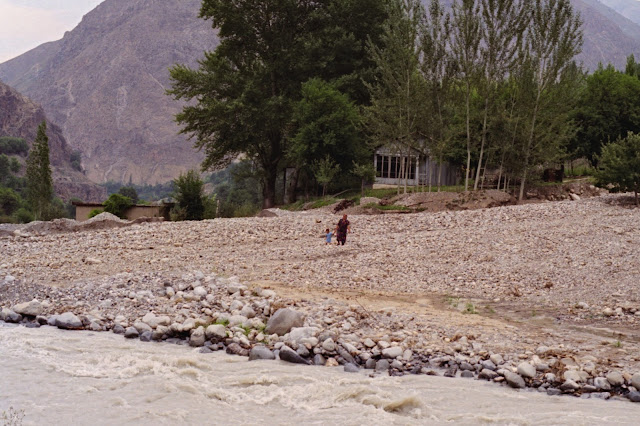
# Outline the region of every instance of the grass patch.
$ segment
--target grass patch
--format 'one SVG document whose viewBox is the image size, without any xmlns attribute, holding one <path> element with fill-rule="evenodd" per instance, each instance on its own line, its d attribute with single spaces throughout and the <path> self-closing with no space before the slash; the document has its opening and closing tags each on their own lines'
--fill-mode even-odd
<svg viewBox="0 0 640 426">
<path fill-rule="evenodd" d="M 316 209 L 324 207 L 335 203 L 337 200 L 333 198 L 327 198 L 323 199 L 317 200 L 312 203 L 310 207 L 312 209 Z"/>
<path fill-rule="evenodd" d="M 494 309 L 490 306 L 485 306 L 485 310 L 490 314 L 494 314 L 496 313 Z"/>
<path fill-rule="evenodd" d="M 477 310 L 476 310 L 474 305 L 470 302 L 467 302 L 464 309 L 463 314 L 478 314 Z"/>
<path fill-rule="evenodd" d="M 403 206 L 395 205 L 386 205 L 384 206 L 373 203 L 371 203 L 364 206 L 364 207 L 368 208 L 372 208 L 383 211 L 411 211 L 411 209 L 407 207 Z"/>
<path fill-rule="evenodd" d="M 3 411 L 0 415 L 0 421 L 1 419 L 4 426 L 21 426 L 23 423 L 23 419 L 25 416 L 24 410 L 16 410 L 11 406 L 8 411 Z"/>
<path fill-rule="evenodd" d="M 225 327 L 229 325 L 229 320 L 227 319 L 217 319 L 214 324 L 219 325 L 224 325 Z"/>
<path fill-rule="evenodd" d="M 458 307 L 460 300 L 460 298 L 458 297 L 447 296 L 445 299 L 446 303 L 450 305 L 451 307 L 456 308 Z"/>
<path fill-rule="evenodd" d="M 622 348 L 623 345 L 621 341 L 619 340 L 618 340 L 612 345 L 617 348 Z"/>
</svg>

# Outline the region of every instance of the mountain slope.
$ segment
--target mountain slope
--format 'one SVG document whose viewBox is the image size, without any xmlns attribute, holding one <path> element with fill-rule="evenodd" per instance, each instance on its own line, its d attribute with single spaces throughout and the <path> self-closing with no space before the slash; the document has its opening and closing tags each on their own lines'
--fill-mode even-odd
<svg viewBox="0 0 640 426">
<path fill-rule="evenodd" d="M 198 166 L 201 156 L 194 151 L 172 119 L 181 106 L 164 93 L 169 84 L 168 67 L 176 63 L 194 65 L 205 49 L 214 50 L 217 39 L 209 23 L 197 18 L 200 2 L 196 0 L 107 0 L 83 18 L 82 22 L 61 40 L 43 45 L 19 57 L 0 65 L 0 79 L 42 104 L 52 121 L 60 125 L 66 138 L 73 147 L 82 151 L 88 177 L 97 182 L 131 180 L 136 183 L 166 182 L 185 170 Z"/>
<path fill-rule="evenodd" d="M 621 15 L 630 20 L 640 25 L 640 3 L 636 0 L 599 0 L 601 3 L 614 10 Z"/>
<path fill-rule="evenodd" d="M 35 138 L 39 124 L 43 121 L 47 121 L 47 134 L 49 138 L 50 156 L 56 194 L 67 200 L 73 197 L 79 198 L 85 201 L 103 201 L 106 196 L 105 189 L 96 185 L 88 180 L 84 175 L 71 167 L 71 150 L 63 136 L 61 129 L 47 120 L 43 109 L 28 98 L 6 85 L 0 82 L 0 136 L 8 136 L 24 138 L 31 145 Z"/>
</svg>

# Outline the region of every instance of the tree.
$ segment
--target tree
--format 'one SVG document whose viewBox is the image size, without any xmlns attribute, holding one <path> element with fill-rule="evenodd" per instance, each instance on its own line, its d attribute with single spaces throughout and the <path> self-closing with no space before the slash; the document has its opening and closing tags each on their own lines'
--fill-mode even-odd
<svg viewBox="0 0 640 426">
<path fill-rule="evenodd" d="M 360 136 L 359 125 L 361 119 L 356 105 L 349 100 L 348 96 L 337 90 L 333 85 L 318 79 L 312 79 L 302 85 L 302 98 L 295 107 L 294 120 L 297 130 L 291 142 L 289 149 L 289 156 L 294 163 L 298 171 L 303 170 L 311 173 L 311 166 L 315 160 L 328 156 L 335 160 L 341 170 L 348 171 L 353 161 L 358 162 L 368 157 Z"/>
<path fill-rule="evenodd" d="M 610 187 L 613 191 L 620 191 L 622 192 L 633 191 L 636 206 L 640 206 L 638 194 L 640 191 L 640 134 L 635 134 L 630 132 L 627 137 L 608 144 L 603 147 L 601 156 L 599 156 L 599 168 L 596 174 L 598 185 Z"/>
<path fill-rule="evenodd" d="M 139 199 L 138 194 L 135 188 L 131 186 L 127 186 L 125 187 L 121 187 L 118 192 L 119 194 L 129 198 L 130 199 L 132 204 L 134 205 L 138 203 Z"/>
<path fill-rule="evenodd" d="M 340 171 L 341 167 L 327 154 L 323 159 L 317 160 L 313 162 L 312 167 L 313 172 L 317 182 L 321 185 L 323 189 L 322 196 L 324 197 L 326 194 L 326 189 L 328 185 L 335 177 Z"/>
<path fill-rule="evenodd" d="M 110 195 L 108 199 L 103 203 L 104 207 L 104 211 L 115 215 L 122 219 L 126 219 L 126 212 L 133 204 L 130 198 L 120 194 L 116 193 Z"/>
<path fill-rule="evenodd" d="M 419 0 L 394 0 L 390 2 L 389 17 L 385 24 L 380 46 L 369 43 L 369 52 L 377 66 L 375 83 L 369 85 L 371 96 L 371 104 L 366 111 L 366 121 L 374 146 L 388 145 L 397 150 L 399 154 L 404 154 L 403 158 L 410 159 L 411 150 L 419 147 L 419 131 L 422 125 L 423 102 L 425 94 L 425 81 L 419 70 L 420 46 L 420 21 L 423 15 L 423 9 Z M 399 175 L 404 179 L 404 191 L 406 194 L 408 173 L 410 167 L 406 160 L 401 162 Z"/>
<path fill-rule="evenodd" d="M 275 200 L 277 175 L 284 165 L 294 106 L 301 96 L 300 90 L 303 83 L 313 77 L 319 77 L 329 81 L 338 80 L 345 92 L 363 95 L 362 78 L 368 66 L 362 47 L 367 34 L 375 34 L 383 0 L 367 2 L 364 8 L 362 0 L 282 0 L 269 2 L 262 0 L 203 0 L 200 14 L 201 18 L 210 19 L 220 38 L 220 44 L 214 52 L 207 52 L 197 71 L 179 64 L 170 71 L 173 85 L 169 93 L 175 98 L 193 102 L 184 107 L 175 119 L 183 126 L 182 131 L 195 139 L 194 147 L 205 150 L 206 157 L 202 166 L 203 170 L 224 168 L 242 153 L 257 163 L 261 173 L 263 192 L 263 208 L 273 207 Z M 351 21 L 356 16 L 363 17 L 363 21 Z M 351 33 L 350 26 L 358 30 Z"/>
<path fill-rule="evenodd" d="M 376 171 L 373 164 L 371 162 L 367 162 L 359 164 L 353 162 L 352 173 L 361 179 L 361 195 L 364 196 L 365 183 L 369 182 L 373 182 L 376 175 Z"/>
<path fill-rule="evenodd" d="M 453 5 L 452 24 L 454 28 L 452 38 L 452 50 L 457 62 L 459 73 L 464 84 L 465 110 L 466 148 L 467 155 L 465 181 L 465 191 L 468 191 L 471 165 L 472 144 L 471 123 L 471 101 L 475 85 L 479 76 L 479 66 L 481 55 L 480 46 L 482 38 L 482 31 L 480 17 L 480 6 L 476 0 L 456 0 Z"/>
<path fill-rule="evenodd" d="M 46 123 L 43 121 L 38 128 L 37 135 L 28 156 L 26 169 L 27 191 L 27 199 L 34 214 L 36 220 L 41 220 L 45 212 L 51 203 L 53 195 L 53 185 L 52 181 L 49 154 L 48 138 L 46 134 Z"/>
<path fill-rule="evenodd" d="M 640 133 L 640 79 L 627 73 L 618 72 L 611 65 L 605 68 L 600 67 L 592 74 L 586 78 L 586 84 L 581 92 L 579 103 L 573 115 L 578 131 L 572 145 L 572 154 L 573 158 L 586 157 L 594 166 L 604 144 L 626 136 L 628 132 Z"/>
<path fill-rule="evenodd" d="M 181 175 L 173 181 L 174 187 L 174 197 L 177 203 L 177 207 L 179 211 L 178 217 L 182 220 L 203 220 L 205 207 L 204 202 L 204 183 L 197 172 L 195 170 L 191 170 L 186 173 Z"/>
</svg>

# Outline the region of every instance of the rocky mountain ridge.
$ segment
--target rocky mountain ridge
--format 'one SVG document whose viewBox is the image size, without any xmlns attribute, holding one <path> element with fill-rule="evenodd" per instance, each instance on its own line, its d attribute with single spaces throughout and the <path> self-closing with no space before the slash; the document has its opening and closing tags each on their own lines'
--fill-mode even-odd
<svg viewBox="0 0 640 426">
<path fill-rule="evenodd" d="M 88 180 L 82 173 L 72 168 L 71 163 L 72 150 L 65 140 L 61 129 L 50 121 L 45 114 L 44 109 L 31 100 L 10 87 L 0 82 L 0 136 L 8 136 L 24 138 L 31 145 L 35 138 L 39 124 L 43 121 L 47 121 L 47 134 L 49 138 L 50 157 L 56 194 L 67 201 L 73 197 L 88 201 L 101 202 L 107 197 L 105 189 Z"/>
<path fill-rule="evenodd" d="M 65 138 L 73 148 L 81 151 L 88 178 L 95 182 L 115 181 L 153 184 L 169 181 L 185 170 L 198 167 L 203 155 L 195 151 L 185 135 L 179 135 L 179 128 L 173 118 L 182 106 L 164 93 L 170 85 L 168 68 L 177 62 L 195 66 L 205 50 L 214 50 L 219 42 L 209 22 L 198 18 L 200 0 L 106 0 L 85 16 L 80 24 L 60 40 L 44 44 L 20 56 L 0 65 L 0 79 L 40 103 L 51 120 L 59 125 Z M 640 27 L 605 5 L 615 0 L 571 0 L 584 21 L 585 41 L 583 51 L 578 59 L 589 69 L 595 69 L 600 62 L 623 68 L 629 53 L 640 57 Z"/>
</svg>

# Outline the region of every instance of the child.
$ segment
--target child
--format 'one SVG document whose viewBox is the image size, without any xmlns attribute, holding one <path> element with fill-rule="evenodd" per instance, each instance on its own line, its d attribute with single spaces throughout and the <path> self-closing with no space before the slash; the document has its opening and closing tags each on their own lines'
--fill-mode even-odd
<svg viewBox="0 0 640 426">
<path fill-rule="evenodd" d="M 333 232 L 329 231 L 331 230 L 327 228 L 325 238 L 326 236 L 326 241 L 325 245 L 329 245 L 331 244 L 331 240 L 333 235 Z"/>
</svg>

